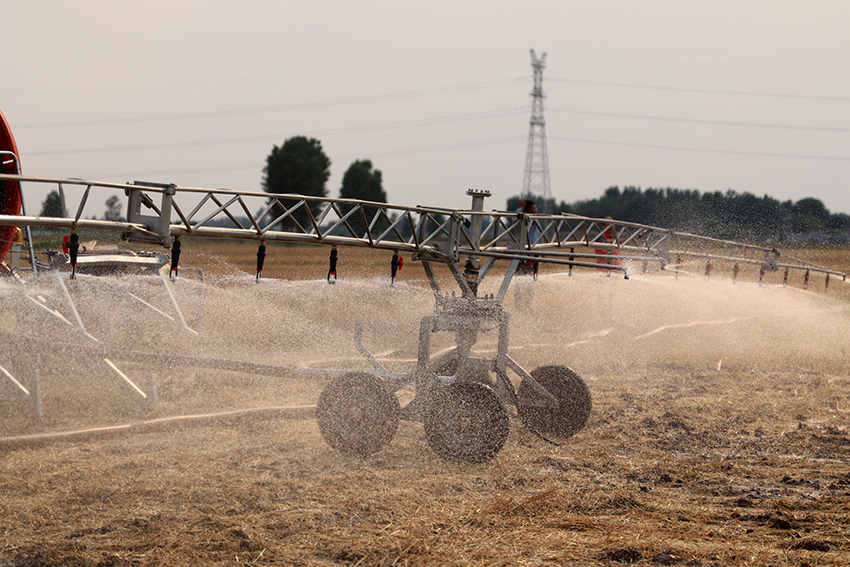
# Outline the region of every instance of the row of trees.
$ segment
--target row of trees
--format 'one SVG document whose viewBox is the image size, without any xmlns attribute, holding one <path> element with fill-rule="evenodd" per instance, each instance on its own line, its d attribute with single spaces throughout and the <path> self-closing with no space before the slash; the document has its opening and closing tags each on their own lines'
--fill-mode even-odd
<svg viewBox="0 0 850 567">
<path fill-rule="evenodd" d="M 280 147 L 275 145 L 267 158 L 263 173 L 262 187 L 267 193 L 282 194 L 294 194 L 319 197 L 328 196 L 326 184 L 330 176 L 331 161 L 324 152 L 320 140 L 301 136 L 288 138 Z M 343 175 L 340 198 L 386 203 L 387 197 L 382 185 L 382 171 L 373 168 L 371 160 L 355 160 Z M 54 217 L 65 216 L 59 192 L 53 190 L 42 204 L 41 216 Z M 117 196 L 112 196 L 105 203 L 104 220 L 122 221 L 121 206 Z M 293 220 L 305 227 L 309 222 L 306 211 L 300 210 L 286 223 L 291 226 Z M 358 215 L 349 222 L 355 230 L 365 229 Z M 284 211 L 278 205 L 269 212 L 273 219 L 281 215 Z M 286 206 L 292 206 L 296 200 L 281 199 Z M 317 205 L 310 207 L 315 216 L 321 207 Z"/>
<path fill-rule="evenodd" d="M 769 196 L 757 197 L 750 193 L 739 193 L 733 190 L 708 193 L 672 188 L 643 190 L 636 187 L 610 187 L 598 198 L 569 203 L 535 198 L 540 211 L 562 212 L 597 218 L 609 216 L 619 220 L 650 225 L 725 239 L 768 241 L 785 241 L 795 236 L 817 234 L 827 237 L 850 232 L 850 216 L 842 213 L 831 213 L 820 200 L 813 198 L 782 202 Z M 327 198 L 331 163 L 318 139 L 296 136 L 284 141 L 280 147 L 275 145 L 267 157 L 263 173 L 262 187 L 267 193 L 280 195 L 293 194 Z M 373 168 L 371 160 L 354 160 L 343 176 L 339 198 L 386 203 L 387 195 L 383 188 L 381 171 Z M 59 194 L 53 191 L 42 206 L 41 216 L 60 216 L 62 207 Z M 107 201 L 104 220 L 121 220 L 121 206 L 116 196 Z M 306 211 L 301 210 L 282 222 L 287 228 L 297 223 L 306 228 L 310 224 Z M 358 232 L 365 229 L 358 214 L 348 221 Z M 508 198 L 507 210 L 517 210 L 520 196 Z M 283 209 L 275 206 L 269 213 L 273 219 L 283 215 Z M 288 208 L 295 204 L 295 199 L 280 199 Z M 317 204 L 310 207 L 315 216 L 320 210 L 322 205 Z"/>
<path fill-rule="evenodd" d="M 67 212 L 64 208 L 61 197 L 58 191 L 52 190 L 43 202 L 39 217 L 63 217 L 67 216 Z M 122 214 L 122 205 L 118 196 L 113 195 L 105 201 L 105 210 L 102 219 L 109 221 L 122 222 L 125 220 Z"/>
<path fill-rule="evenodd" d="M 330 175 L 331 162 L 324 152 L 319 140 L 302 136 L 287 139 L 280 147 L 275 145 L 266 160 L 262 185 L 265 192 L 279 194 L 295 194 L 320 197 L 326 197 L 328 193 L 326 183 Z M 340 192 L 340 198 L 361 200 L 384 203 L 388 201 L 382 185 L 382 172 L 374 168 L 370 160 L 356 160 L 349 167 L 343 176 Z M 299 209 L 292 220 L 304 226 L 308 223 L 307 212 Z M 350 223 L 355 230 L 360 231 L 364 229 L 360 217 L 353 217 Z M 273 219 L 283 214 L 283 209 L 277 205 L 269 212 Z M 317 204 L 310 207 L 314 215 L 318 214 L 321 206 Z M 288 208 L 294 204 L 294 200 L 280 199 Z"/>
<path fill-rule="evenodd" d="M 650 225 L 724 239 L 767 241 L 785 241 L 801 235 L 819 234 L 824 240 L 850 229 L 850 216 L 842 213 L 831 213 L 819 199 L 805 198 L 795 202 L 790 200 L 782 202 L 769 196 L 757 197 L 751 193 L 734 191 L 701 193 L 697 191 L 670 188 L 641 190 L 635 187 L 610 187 L 598 198 L 568 203 L 542 202 L 550 211 L 570 213 L 597 218 L 609 216 L 619 220 Z M 512 197 L 508 202 L 508 210 L 515 210 L 520 197 Z"/>
</svg>

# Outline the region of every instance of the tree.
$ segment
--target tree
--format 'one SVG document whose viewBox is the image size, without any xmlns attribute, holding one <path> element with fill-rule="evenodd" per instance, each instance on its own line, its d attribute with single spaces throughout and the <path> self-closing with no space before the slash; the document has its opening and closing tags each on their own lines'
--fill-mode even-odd
<svg viewBox="0 0 850 567">
<path fill-rule="evenodd" d="M 343 177 L 339 196 L 344 199 L 355 199 L 383 203 L 387 203 L 387 197 L 382 185 L 382 174 L 380 170 L 374 169 L 371 160 L 357 160 L 349 166 Z M 361 215 L 356 213 L 347 220 L 357 236 L 362 236 L 365 232 L 365 226 Z M 378 209 L 373 207 L 363 207 L 367 218 L 367 222 L 371 222 Z M 378 220 L 374 229 L 379 230 L 387 225 L 386 220 Z M 346 213 L 353 207 L 345 204 L 341 209 Z"/>
<path fill-rule="evenodd" d="M 63 217 L 63 207 L 59 193 L 56 190 L 52 190 L 47 196 L 42 205 L 40 216 L 45 217 Z"/>
<path fill-rule="evenodd" d="M 815 198 L 805 198 L 798 201 L 793 205 L 792 214 L 792 231 L 800 233 L 807 233 L 820 231 L 824 231 L 830 219 L 830 213 L 823 203 L 819 200 Z"/>
<path fill-rule="evenodd" d="M 509 197 L 506 202 L 507 211 L 516 211 L 519 207 L 520 200 L 527 199 L 533 201 L 537 206 L 539 214 L 550 214 L 547 212 L 552 212 L 556 214 L 561 211 L 554 198 L 548 199 L 532 194 L 523 196 L 517 195 Z"/>
<path fill-rule="evenodd" d="M 296 194 L 321 197 L 327 196 L 326 183 L 330 175 L 331 160 L 324 154 L 320 140 L 297 136 L 288 139 L 279 147 L 275 145 L 267 158 L 263 173 L 262 187 L 267 193 L 284 194 Z M 291 219 L 281 224 L 294 227 L 293 220 L 309 231 L 311 225 L 307 211 L 300 208 Z M 273 219 L 278 217 L 285 211 L 278 203 L 269 212 Z M 310 205 L 310 210 L 314 216 L 320 213 L 321 205 L 314 203 Z M 295 205 L 298 201 L 287 199 L 282 202 L 288 208 Z"/>
<path fill-rule="evenodd" d="M 387 203 L 387 198 L 386 193 L 382 187 L 382 171 L 374 169 L 371 160 L 358 160 L 353 162 L 343 176 L 342 185 L 340 192 L 340 197 L 346 199 L 356 199 L 376 202 Z"/>
<path fill-rule="evenodd" d="M 121 214 L 122 205 L 117 196 L 113 195 L 107 199 L 105 203 L 106 207 L 104 214 L 103 220 L 118 222 L 125 221 Z"/>
</svg>

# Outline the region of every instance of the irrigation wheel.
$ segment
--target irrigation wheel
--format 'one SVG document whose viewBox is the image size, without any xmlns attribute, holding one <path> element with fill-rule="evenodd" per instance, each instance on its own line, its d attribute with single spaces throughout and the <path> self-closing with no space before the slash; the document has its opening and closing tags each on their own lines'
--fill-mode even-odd
<svg viewBox="0 0 850 567">
<path fill-rule="evenodd" d="M 377 452 L 390 442 L 396 433 L 400 417 L 400 408 L 398 400 L 384 385 L 382 380 L 376 376 L 365 372 L 351 372 L 336 377 L 324 388 L 317 402 L 316 415 L 321 434 L 330 446 L 343 453 L 367 456 Z"/>
<path fill-rule="evenodd" d="M 509 418 L 507 410 L 498 395 L 489 386 L 473 381 L 457 381 L 447 386 L 436 387 L 431 392 L 424 422 L 426 438 L 432 449 L 443 458 L 450 460 L 478 463 L 490 460 L 502 449 L 509 432 Z"/>
<path fill-rule="evenodd" d="M 523 379 L 518 389 L 517 412 L 522 422 L 532 431 L 541 434 L 551 434 L 566 438 L 576 434 L 585 424 L 591 411 L 592 405 L 590 392 L 584 380 L 568 367 L 559 365 L 548 365 L 536 368 L 531 374 L 533 378 L 558 400 L 558 404 L 556 408 L 553 400 L 549 399 L 541 393 L 527 380 Z"/>
</svg>

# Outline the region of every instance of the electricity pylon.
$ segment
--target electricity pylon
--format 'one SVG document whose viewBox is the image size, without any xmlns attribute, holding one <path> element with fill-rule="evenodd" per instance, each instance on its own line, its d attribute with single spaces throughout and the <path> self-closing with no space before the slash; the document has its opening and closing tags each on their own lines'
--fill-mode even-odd
<svg viewBox="0 0 850 567">
<path fill-rule="evenodd" d="M 532 108 L 523 189 L 521 194 L 523 198 L 533 195 L 542 198 L 542 203 L 538 204 L 539 209 L 545 208 L 552 197 L 551 193 L 543 101 L 544 96 L 542 87 L 543 77 L 543 69 L 545 68 L 546 52 L 538 59 L 535 52 L 531 49 L 532 66 L 534 71 L 534 86 L 531 93 L 532 99 Z M 550 211 L 539 210 L 541 213 Z"/>
</svg>

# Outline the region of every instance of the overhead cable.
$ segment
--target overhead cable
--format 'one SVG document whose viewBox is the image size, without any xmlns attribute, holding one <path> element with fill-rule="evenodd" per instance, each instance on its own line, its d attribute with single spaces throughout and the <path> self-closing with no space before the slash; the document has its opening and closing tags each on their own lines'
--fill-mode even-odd
<svg viewBox="0 0 850 567">
<path fill-rule="evenodd" d="M 98 126 L 120 124 L 161 122 L 168 121 L 278 112 L 354 104 L 359 104 L 428 96 L 473 90 L 494 88 L 512 85 L 524 82 L 525 78 L 512 78 L 484 82 L 399 92 L 329 100 L 232 109 L 116 118 L 94 119 L 17 125 L 15 129 L 26 129 L 90 126 Z"/>
<path fill-rule="evenodd" d="M 734 96 L 767 97 L 774 98 L 801 99 L 846 102 L 850 101 L 850 96 L 814 95 L 803 94 L 747 91 L 667 86 L 651 85 L 605 81 L 551 78 L 547 81 L 587 85 L 662 91 L 685 92 L 703 94 Z"/>
<path fill-rule="evenodd" d="M 549 136 L 550 140 L 564 141 L 581 143 L 645 148 L 678 151 L 735 155 L 745 155 L 761 157 L 820 160 L 833 161 L 850 161 L 850 157 L 781 153 L 746 151 L 740 150 L 729 150 L 705 148 L 693 148 L 669 145 L 612 141 L 608 140 L 600 140 L 581 138 Z"/>
</svg>

